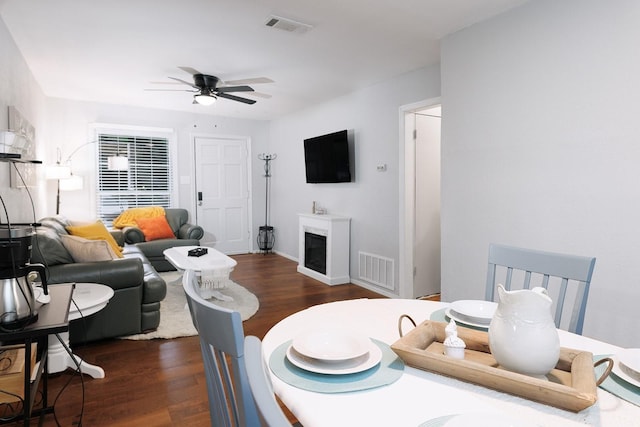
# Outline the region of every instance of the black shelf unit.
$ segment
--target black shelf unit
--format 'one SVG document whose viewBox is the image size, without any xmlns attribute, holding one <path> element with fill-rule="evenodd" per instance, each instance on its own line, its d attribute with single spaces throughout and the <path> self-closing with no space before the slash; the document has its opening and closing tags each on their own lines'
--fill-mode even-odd
<svg viewBox="0 0 640 427">
<path fill-rule="evenodd" d="M 68 315 L 74 284 L 62 284 L 49 287 L 51 302 L 38 308 L 38 320 L 18 330 L 0 332 L 0 341 L 7 344 L 13 344 L 24 343 L 25 348 L 23 408 L 22 413 L 10 419 L 2 420 L 0 424 L 14 423 L 22 418 L 23 426 L 29 426 L 31 422 L 31 417 L 36 415 L 40 417 L 39 421 L 41 425 L 44 414 L 53 412 L 53 407 L 49 406 L 47 391 L 48 386 L 47 382 L 48 371 L 47 367 L 48 347 L 48 336 L 68 331 L 69 325 Z M 34 380 L 32 380 L 31 347 L 33 343 L 37 343 L 37 359 L 39 363 Z M 42 379 L 42 408 L 34 409 L 34 399 L 39 386 Z"/>
<path fill-rule="evenodd" d="M 40 160 L 30 159 L 22 159 L 20 154 L 8 153 L 0 153 L 0 162 L 24 163 L 29 164 L 40 164 L 44 163 Z"/>
</svg>

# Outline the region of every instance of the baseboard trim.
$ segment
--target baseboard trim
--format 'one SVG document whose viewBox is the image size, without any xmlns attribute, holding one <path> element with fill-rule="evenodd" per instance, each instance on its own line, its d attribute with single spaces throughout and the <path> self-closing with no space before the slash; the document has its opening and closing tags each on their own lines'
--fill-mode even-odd
<svg viewBox="0 0 640 427">
<path fill-rule="evenodd" d="M 355 279 L 351 278 L 351 283 L 379 294 L 390 298 L 398 298 L 399 296 L 389 291 L 374 285 Z"/>
</svg>

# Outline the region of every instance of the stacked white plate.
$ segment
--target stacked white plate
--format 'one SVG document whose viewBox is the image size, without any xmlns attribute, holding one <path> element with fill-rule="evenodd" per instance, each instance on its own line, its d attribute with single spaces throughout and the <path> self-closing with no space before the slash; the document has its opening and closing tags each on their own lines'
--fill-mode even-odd
<svg viewBox="0 0 640 427">
<path fill-rule="evenodd" d="M 451 303 L 450 307 L 446 309 L 445 314 L 456 322 L 471 326 L 482 328 L 488 328 L 497 307 L 497 303 L 488 301 L 478 300 L 461 300 Z"/>
<path fill-rule="evenodd" d="M 632 348 L 621 351 L 611 358 L 614 360 L 614 366 L 612 370 L 613 374 L 624 381 L 640 388 L 640 348 Z"/>
<path fill-rule="evenodd" d="M 324 374 L 341 375 L 362 372 L 375 366 L 382 360 L 382 350 L 367 337 L 360 334 L 348 331 L 327 329 L 307 332 L 300 335 L 294 339 L 286 354 L 288 360 L 297 367 L 312 372 Z"/>
</svg>

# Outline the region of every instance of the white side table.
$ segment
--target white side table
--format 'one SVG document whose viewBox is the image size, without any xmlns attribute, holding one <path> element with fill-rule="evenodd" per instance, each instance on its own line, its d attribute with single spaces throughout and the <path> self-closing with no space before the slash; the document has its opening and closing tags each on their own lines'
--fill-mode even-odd
<svg viewBox="0 0 640 427">
<path fill-rule="evenodd" d="M 72 300 L 69 311 L 69 320 L 71 321 L 94 314 L 103 309 L 114 295 L 113 289 L 105 285 L 94 283 L 76 283 L 72 296 Z M 48 358 L 48 373 L 54 373 L 63 371 L 68 368 L 77 369 L 76 364 L 55 335 L 49 335 Z M 80 366 L 81 372 L 95 378 L 105 378 L 105 373 L 101 367 L 87 363 L 77 356 L 73 356 Z M 64 341 L 66 346 L 69 347 L 69 332 L 59 333 L 60 338 Z"/>
</svg>

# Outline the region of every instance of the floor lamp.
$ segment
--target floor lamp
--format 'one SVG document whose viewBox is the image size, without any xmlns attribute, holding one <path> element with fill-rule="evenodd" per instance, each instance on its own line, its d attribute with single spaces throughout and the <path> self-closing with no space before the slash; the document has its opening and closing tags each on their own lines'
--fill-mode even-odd
<svg viewBox="0 0 640 427">
<path fill-rule="evenodd" d="M 64 162 L 61 162 L 61 151 L 57 147 L 57 160 L 55 165 L 49 166 L 46 170 L 46 178 L 49 180 L 57 180 L 56 211 L 57 216 L 60 212 L 60 191 L 72 191 L 84 189 L 83 178 L 77 175 L 73 175 L 71 168 L 71 159 L 76 153 L 80 149 L 85 146 L 95 143 L 99 141 L 91 141 L 76 148 L 67 158 Z M 111 171 L 121 171 L 128 170 L 129 162 L 126 156 L 115 155 L 107 158 L 107 169 Z"/>
</svg>

